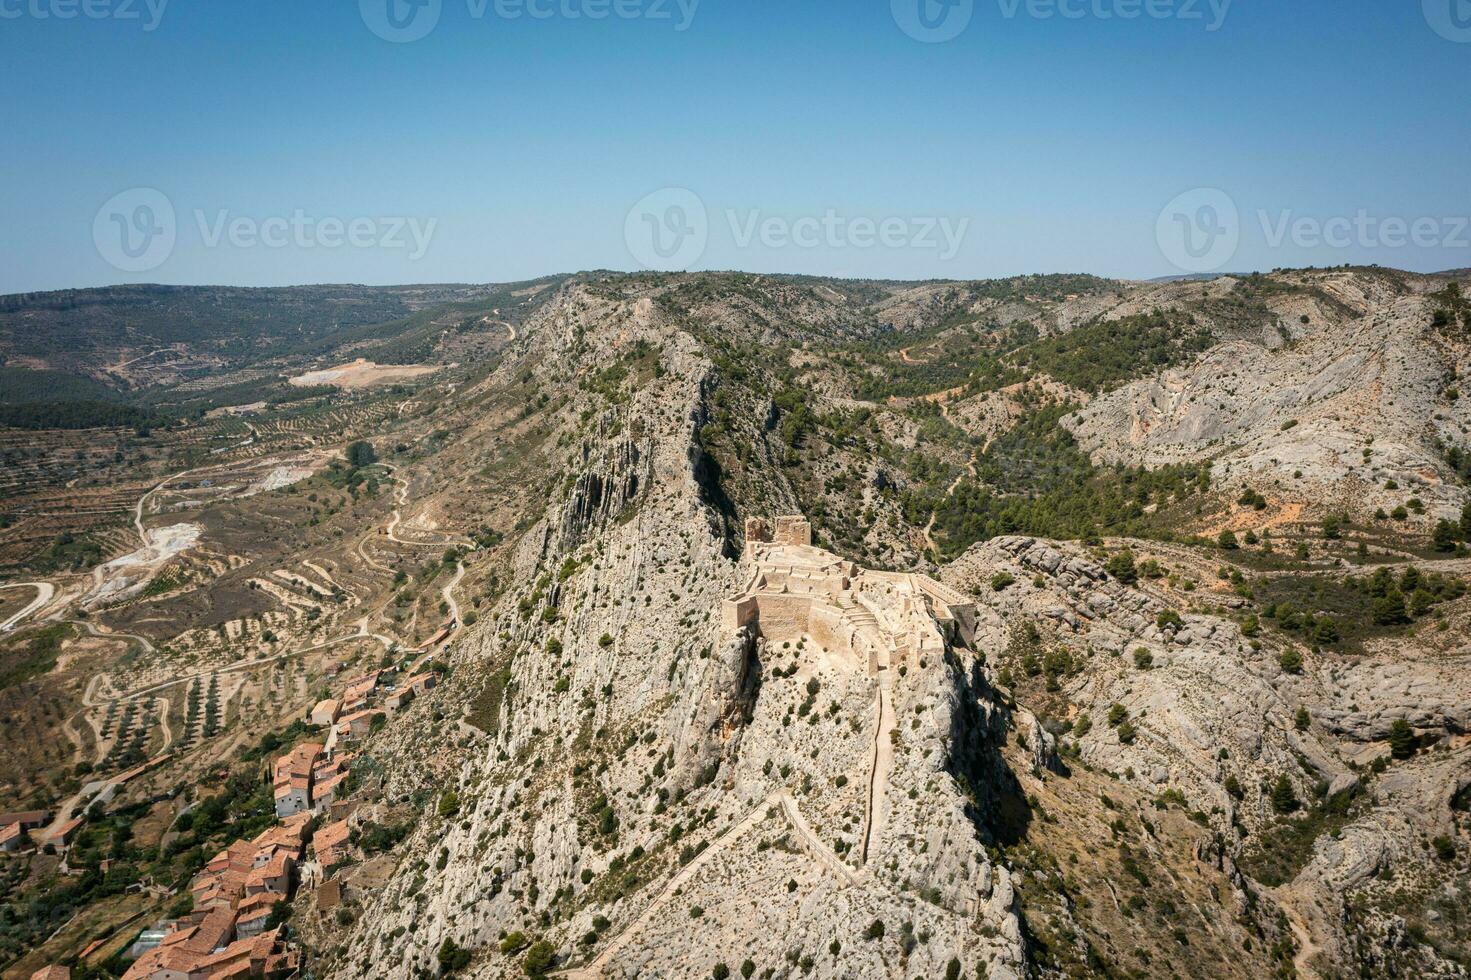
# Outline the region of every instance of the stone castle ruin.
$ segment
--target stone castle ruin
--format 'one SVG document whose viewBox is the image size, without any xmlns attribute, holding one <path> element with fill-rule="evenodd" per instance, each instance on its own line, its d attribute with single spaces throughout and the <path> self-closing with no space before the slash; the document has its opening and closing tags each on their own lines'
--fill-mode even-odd
<svg viewBox="0 0 1471 980">
<path fill-rule="evenodd" d="M 813 545 L 811 524 L 801 517 L 778 517 L 772 525 L 757 517 L 746 522 L 746 549 L 742 562 L 750 569 L 743 591 L 723 603 L 723 626 L 728 633 L 748 626 L 769 643 L 795 642 L 807 636 L 825 650 L 852 661 L 871 677 L 890 680 L 888 672 L 919 657 L 943 655 L 946 639 L 971 636 L 975 621 L 975 605 L 960 593 L 922 574 L 868 570 Z"/>
</svg>

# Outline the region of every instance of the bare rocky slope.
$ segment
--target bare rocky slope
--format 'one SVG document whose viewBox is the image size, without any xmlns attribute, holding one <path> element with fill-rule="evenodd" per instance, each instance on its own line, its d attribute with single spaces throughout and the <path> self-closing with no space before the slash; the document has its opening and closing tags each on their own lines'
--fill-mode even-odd
<svg viewBox="0 0 1471 980">
<path fill-rule="evenodd" d="M 91 429 L 54 435 L 50 455 L 6 450 L 37 475 L 2 542 L 21 572 L 0 617 L 27 620 L 0 654 L 36 673 L 7 691 L 7 706 L 31 700 L 27 741 L 97 748 L 82 726 L 130 732 L 129 750 L 156 768 L 131 783 L 72 785 L 17 753 L 13 799 L 99 801 L 66 861 L 101 861 L 141 826 L 149 843 L 118 848 L 139 905 L 63 939 L 78 951 L 104 936 L 117 952 L 175 901 L 227 828 L 176 832 L 181 813 L 236 807 L 240 823 L 273 821 L 264 760 L 321 732 L 302 716 L 372 665 L 442 677 L 353 731 L 351 773 L 323 818 L 352 826 L 334 868 L 306 858 L 286 921 L 312 977 L 645 978 L 1466 977 L 1471 969 L 1471 416 L 1461 390 L 1471 366 L 1468 278 L 1343 268 L 1156 284 L 1067 276 L 908 284 L 726 274 L 583 274 L 529 283 L 364 295 L 384 310 L 252 356 L 164 336 L 25 360 L 25 372 L 76 366 L 101 383 L 148 386 L 149 405 L 189 407 L 154 438 Z M 69 609 L 165 525 L 198 530 L 183 554 L 150 560 L 121 602 Z M 284 379 L 360 357 L 416 370 L 368 391 L 309 390 L 297 401 Z M 72 491 L 90 443 L 132 481 L 94 507 L 98 530 L 80 527 Z M 16 299 L 6 314 L 76 321 L 107 296 Z M 37 871 L 7 910 L 38 899 L 62 855 L 36 855 Z M 56 933 L 15 915 L 0 920 L 11 949 Z M 237 372 L 196 406 L 198 357 Z M 271 338 L 285 313 L 227 309 Z M 25 644 L 43 628 L 57 630 L 56 664 Z M 124 295 L 188 314 L 197 296 Z M 121 370 L 156 346 L 164 367 Z"/>
<path fill-rule="evenodd" d="M 554 471 L 543 513 L 527 516 L 502 579 L 510 584 L 453 652 L 454 680 L 374 740 L 385 804 L 426 811 L 379 887 L 360 892 L 352 917 L 315 937 L 314 970 L 327 977 L 437 975 L 445 949 L 471 951 L 455 968 L 475 976 L 515 976 L 543 950 L 574 977 L 700 977 L 750 971 L 762 976 L 866 977 L 1180 974 L 1182 957 L 1198 957 L 1194 976 L 1464 976 L 1468 767 L 1467 606 L 1449 593 L 1421 632 L 1353 638 L 1350 652 L 1267 628 L 1242 574 L 1343 580 L 1347 542 L 1319 538 L 1315 514 L 1423 501 L 1395 534 L 1428 534 L 1430 521 L 1456 518 L 1466 493 L 1443 449 L 1464 442 L 1465 411 L 1449 394 L 1467 348 L 1432 325 L 1436 281 L 1350 271 L 1199 284 L 1023 286 L 1005 300 L 938 285 L 870 298 L 753 278 L 648 277 L 567 284 L 535 316 L 486 389 L 522 382 L 547 393 Z M 918 481 L 908 452 L 926 452 L 953 493 L 992 436 L 964 436 L 966 400 L 1033 411 L 1035 393 L 967 380 L 940 400 L 941 441 L 920 400 L 851 398 L 856 362 L 831 343 L 871 344 L 895 323 L 916 331 L 896 370 L 948 358 L 946 324 L 1028 322 L 1039 338 L 1165 308 L 1190 311 L 1212 340 L 1153 373 L 1104 385 L 1033 378 L 1089 402 L 1064 422 L 1098 463 L 1206 463 L 1219 490 L 1160 494 L 1137 519 L 1173 513 L 1172 544 L 1115 538 L 1084 545 L 1009 534 L 967 548 L 938 575 L 975 606 L 971 621 L 949 629 L 929 599 L 919 604 L 946 640 L 877 674 L 855 668 L 809 633 L 776 642 L 759 626 L 730 627 L 722 612 L 755 568 L 745 520 L 807 513 L 826 556 L 878 568 L 936 570 L 905 493 Z M 1313 541 L 1305 564 L 1271 571 L 1187 537 L 1224 523 Z M 1272 492 L 1271 522 L 1234 499 L 1243 486 Z M 1420 743 L 1407 757 L 1387 748 L 1394 722 L 1408 722 Z M 1120 575 L 1119 553 L 1162 563 L 1156 576 Z M 825 420 L 793 437 L 801 411 Z M 881 754 L 887 792 L 873 805 Z M 1462 558 L 1435 574 L 1464 575 Z M 752 360 L 763 345 L 789 354 Z"/>
</svg>

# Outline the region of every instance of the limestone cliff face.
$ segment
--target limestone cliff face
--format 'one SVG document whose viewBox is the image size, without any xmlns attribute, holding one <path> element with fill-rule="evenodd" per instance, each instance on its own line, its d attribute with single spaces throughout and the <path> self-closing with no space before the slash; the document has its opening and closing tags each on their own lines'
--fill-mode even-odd
<svg viewBox="0 0 1471 980">
<path fill-rule="evenodd" d="M 891 480 L 907 480 L 901 455 L 866 458 L 836 438 L 809 467 L 810 482 L 852 492 L 852 514 L 807 508 L 828 546 L 818 549 L 799 511 L 793 396 L 729 383 L 738 353 L 649 296 L 567 286 L 525 326 L 518 351 L 486 384 L 544 394 L 546 463 L 477 623 L 451 651 L 452 678 L 369 744 L 387 802 L 420 816 L 412 837 L 380 861 L 355 923 L 312 961 L 320 976 L 435 976 L 444 943 L 471 951 L 466 977 L 521 976 L 528 943 L 543 942 L 571 977 L 703 978 L 750 961 L 758 977 L 864 978 L 1069 976 L 1121 966 L 1141 975 L 1169 976 L 1182 941 L 1219 977 L 1376 970 L 1455 976 L 1453 961 L 1408 941 L 1399 892 L 1463 897 L 1460 866 L 1427 858 L 1427 841 L 1459 835 L 1471 768 L 1464 614 L 1436 641 L 1369 645 L 1352 657 L 1305 654 L 1300 671 L 1282 667 L 1283 641 L 1243 634 L 1244 600 L 1212 587 L 1214 560 L 1182 546 L 1132 542 L 1207 584 L 1190 599 L 1160 581 L 1117 582 L 1096 549 L 1013 536 L 978 545 L 932 579 L 913 572 L 917 526 L 905 525 Z M 1234 335 L 1197 363 L 1100 397 L 1068 422 L 1098 459 L 1153 463 L 1218 456 L 1227 487 L 1300 465 L 1322 504 L 1354 484 L 1368 431 L 1377 432 L 1363 486 L 1390 474 L 1422 496 L 1432 517 L 1456 502 L 1431 454 L 1435 432 L 1467 424 L 1462 408 L 1424 425 L 1442 363 L 1417 363 L 1400 348 L 1421 344 L 1425 298 L 1411 289 L 1333 291 L 1331 280 L 1315 298 L 1274 298 L 1284 331 L 1259 341 Z M 1220 283 L 1145 287 L 1057 302 L 1049 327 L 1182 302 L 1193 289 L 1222 302 L 1234 287 Z M 1273 865 L 1279 783 L 1324 821 L 1320 832 Z M 1393 723 L 1405 718 L 1436 747 L 1384 772 L 1373 768 Z M 1062 649 L 1066 662 L 1025 692 L 1009 675 Z M 708 324 L 748 329 L 750 311 L 739 305 L 706 313 Z M 923 448 L 914 420 L 890 419 L 897 446 Z M 760 337 L 789 329 L 773 312 Z"/>
<path fill-rule="evenodd" d="M 1464 343 L 1431 326 L 1436 299 L 1405 289 L 1364 289 L 1363 278 L 1347 272 L 1301 277 L 1318 290 L 1339 294 L 1336 302 L 1314 301 L 1306 294 L 1274 296 L 1268 308 L 1274 320 L 1253 337 L 1230 336 L 1194 360 L 1103 395 L 1065 423 L 1098 461 L 1147 465 L 1214 460 L 1214 477 L 1226 487 L 1251 486 L 1275 498 L 1361 514 L 1392 509 L 1413 494 L 1426 501 L 1429 521 L 1458 514 L 1461 498 L 1438 444 L 1463 445 L 1471 420 L 1471 402 L 1445 396 L 1454 379 L 1471 368 L 1471 352 Z M 1388 491 L 1390 480 L 1402 490 Z"/>
<path fill-rule="evenodd" d="M 838 648 L 832 631 L 724 620 L 724 605 L 752 581 L 754 544 L 738 559 L 740 539 L 695 435 L 706 414 L 708 365 L 683 335 L 649 326 L 662 345 L 657 377 L 627 409 L 595 418 L 569 450 L 575 475 L 517 546 L 510 590 L 454 654 L 454 674 L 441 703 L 476 707 L 469 721 L 418 713 L 384 735 L 377 748 L 389 800 L 425 797 L 419 762 L 435 755 L 446 777 L 432 784 L 429 811 L 325 972 L 338 976 L 398 977 L 436 971 L 435 954 L 446 939 L 475 952 L 469 974 L 488 977 L 520 974 L 521 945 L 498 946 L 510 932 L 545 939 L 577 976 L 700 977 L 722 962 L 832 978 L 942 976 L 952 960 L 1000 979 L 1025 973 L 1026 955 L 1009 871 L 993 857 L 987 798 L 1007 725 L 944 600 L 964 601 L 936 583 L 917 585 L 912 576 L 873 573 L 858 592 L 823 593 L 847 630 L 862 630 L 873 657 Z M 547 331 L 575 312 L 555 303 L 540 326 Z"/>
<path fill-rule="evenodd" d="M 1052 723 L 1088 721 L 1061 738 L 1078 761 L 1148 795 L 1180 792 L 1217 843 L 1202 835 L 1203 856 L 1216 852 L 1226 868 L 1251 855 L 1254 835 L 1268 831 L 1277 820 L 1269 795 L 1278 777 L 1286 777 L 1298 800 L 1343 800 L 1341 828 L 1318 838 L 1293 880 L 1274 892 L 1234 874 L 1238 910 L 1282 908 L 1294 926 L 1305 970 L 1308 956 L 1325 957 L 1335 970 L 1407 969 L 1431 976 L 1458 976 L 1457 967 L 1409 943 L 1388 954 L 1363 944 L 1364 931 L 1400 929 L 1404 921 L 1375 907 L 1401 888 L 1458 894 L 1454 866 L 1425 866 L 1417 857 L 1427 839 L 1456 833 L 1456 798 L 1471 771 L 1465 714 L 1471 707 L 1467 647 L 1455 641 L 1443 655 L 1426 650 L 1411 658 L 1387 646 L 1357 658 L 1309 654 L 1299 673 L 1282 669 L 1280 642 L 1249 642 L 1235 622 L 1213 615 L 1182 615 L 1178 624 L 1161 619 L 1180 599 L 1143 580 L 1137 588 L 1117 582 L 1083 548 L 1016 536 L 980 544 L 944 570 L 946 582 L 981 597 L 976 645 L 1020 674 L 1015 657 L 1007 657 L 1018 624 L 1031 624 L 1041 649 L 1067 649 L 1072 660 L 1051 700 Z M 1391 722 L 1405 718 L 1440 742 L 1438 751 L 1375 776 L 1366 763 L 1384 754 Z M 1013 576 L 1015 582 L 999 592 L 989 584 L 999 571 Z M 1110 712 L 1120 710 L 1134 730 L 1126 735 Z"/>
</svg>

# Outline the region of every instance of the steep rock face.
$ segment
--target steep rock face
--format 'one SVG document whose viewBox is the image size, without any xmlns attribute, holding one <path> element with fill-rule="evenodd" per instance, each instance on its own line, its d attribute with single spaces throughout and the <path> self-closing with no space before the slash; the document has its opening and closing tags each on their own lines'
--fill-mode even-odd
<svg viewBox="0 0 1471 980">
<path fill-rule="evenodd" d="M 1025 972 L 1025 951 L 1009 873 L 987 853 L 986 801 L 1005 725 L 968 652 L 938 646 L 879 681 L 858 662 L 828 654 L 810 640 L 773 642 L 752 629 L 725 629 L 720 609 L 747 574 L 730 554 L 730 520 L 711 500 L 716 492 L 695 435 L 704 412 L 706 366 L 677 333 L 664 335 L 660 378 L 627 410 L 637 429 L 603 418 L 574 452 L 578 473 L 543 521 L 525 531 L 512 561 L 513 588 L 454 655 L 456 678 L 446 697 L 478 705 L 472 724 L 416 715 L 377 744 L 388 799 L 406 800 L 425 789 L 416 763 L 449 737 L 458 741 L 446 779 L 433 786 L 434 803 L 328 972 L 338 976 L 396 977 L 434 971 L 436 952 L 448 940 L 475 953 L 469 973 L 487 977 L 519 974 L 521 945 L 497 948 L 509 932 L 544 938 L 579 976 L 706 976 L 718 962 L 804 969 L 818 978 L 940 976 L 952 959 L 1001 979 Z M 968 754 L 962 781 L 951 743 L 958 735 Z"/>
<path fill-rule="evenodd" d="M 1258 337 L 1227 339 L 1189 363 L 1135 382 L 1097 399 L 1065 423 L 1097 461 L 1151 466 L 1214 459 L 1214 477 L 1226 487 L 1253 486 L 1283 499 L 1363 513 L 1392 509 L 1414 495 L 1426 501 L 1430 520 L 1457 515 L 1462 500 L 1436 442 L 1464 446 L 1471 421 L 1471 404 L 1445 396 L 1449 384 L 1471 365 L 1466 345 L 1430 327 L 1435 301 L 1424 295 L 1388 290 L 1367 293 L 1356 288 L 1331 305 L 1293 294 L 1276 297 L 1271 311 L 1279 318 Z M 1311 280 L 1316 288 L 1343 292 L 1348 285 L 1332 276 Z M 1403 489 L 1386 490 L 1390 480 Z"/>
<path fill-rule="evenodd" d="M 744 517 L 797 513 L 805 496 L 787 426 L 795 410 L 791 392 L 732 383 L 731 354 L 694 337 L 664 303 L 565 287 L 530 324 L 495 384 L 528 376 L 552 395 L 546 492 L 520 526 L 499 590 L 453 655 L 454 678 L 435 696 L 439 719 L 422 705 L 373 744 L 389 802 L 418 804 L 425 815 L 321 974 L 336 976 L 434 975 L 437 950 L 448 940 L 472 953 L 466 976 L 519 976 L 527 942 L 545 940 L 574 977 L 704 977 L 747 960 L 779 977 L 942 977 L 954 961 L 966 976 L 1066 975 L 1053 956 L 1065 945 L 1088 963 L 1094 938 L 1140 927 L 1122 889 L 1094 893 L 1116 910 L 1102 930 L 1072 899 L 1073 868 L 1035 858 L 1039 841 L 1076 840 L 1075 861 L 1115 875 L 1112 852 L 1170 862 L 1155 878 L 1164 903 L 1193 904 L 1218 961 L 1248 940 L 1315 964 L 1325 974 L 1392 962 L 1435 975 L 1443 961 L 1362 948 L 1363 936 L 1404 937 L 1385 868 L 1427 865 L 1425 840 L 1451 832 L 1468 707 L 1463 654 L 1413 658 L 1373 646 L 1357 657 L 1307 656 L 1300 674 L 1282 669 L 1279 643 L 1243 637 L 1228 593 L 1210 593 L 1197 611 L 1157 583 L 1122 586 L 1089 548 L 1009 537 L 975 547 L 942 574 L 977 607 L 961 623 L 941 615 L 943 591 L 924 592 L 919 605 L 948 640 L 872 668 L 814 637 L 725 622 L 725 603 L 752 580 Z M 865 458 L 837 439 L 814 466 L 819 483 L 865 486 L 865 511 L 821 527 L 832 551 L 867 554 L 870 564 L 913 568 L 891 500 L 903 461 Z M 1324 794 L 1352 802 L 1295 852 L 1281 884 L 1263 882 L 1258 846 L 1279 824 L 1270 795 L 1280 776 L 1306 806 Z M 1012 702 L 999 670 L 1029 633 L 1039 651 L 1066 646 L 1073 661 L 1050 700 Z M 1402 716 L 1446 746 L 1376 775 L 1368 766 Z M 1312 301 L 1303 314 L 1342 327 L 1376 303 L 1413 305 L 1419 298 L 1395 292 Z M 1057 304 L 1059 330 L 1071 304 L 1144 313 L 1182 294 L 1164 285 L 1122 300 L 1102 292 Z M 1000 431 L 1021 407 L 1002 394 L 983 417 L 951 405 L 956 421 Z M 913 451 L 924 448 L 916 420 L 885 416 L 883 441 Z M 1310 334 L 1287 327 L 1250 357 L 1298 357 Z M 1033 932 L 1029 904 L 1043 889 L 1062 909 L 1046 937 Z M 738 304 L 713 321 L 746 330 L 758 312 Z M 1335 368 L 1308 399 L 1349 397 Z M 902 596 L 914 583 L 893 571 L 875 574 Z M 617 389 L 609 365 L 638 374 L 638 384 Z M 1268 955 L 1257 948 L 1229 975 L 1246 975 Z M 880 607 L 868 610 L 885 633 L 903 633 Z M 1456 894 L 1453 874 L 1415 883 Z M 1175 941 L 1161 919 L 1152 954 Z M 1044 381 L 1039 389 L 1072 401 L 1075 393 Z M 1106 720 L 1116 704 L 1133 732 Z M 1228 297 L 1230 283 L 1191 287 Z M 1172 821 L 1171 841 L 1150 839 Z"/>
<path fill-rule="evenodd" d="M 1210 615 L 1183 614 L 1179 626 L 1159 618 L 1171 605 L 1149 591 L 1120 584 L 1080 547 L 1025 538 L 1001 538 L 975 547 L 945 570 L 946 582 L 982 597 L 977 645 L 998 655 L 1015 641 L 1015 624 L 1036 623 L 1039 647 L 1069 647 L 1077 672 L 1060 680 L 1056 721 L 1089 719 L 1088 731 L 1072 731 L 1063 740 L 1083 763 L 1145 793 L 1180 792 L 1225 845 L 1225 861 L 1250 859 L 1255 835 L 1268 833 L 1277 820 L 1269 793 L 1277 777 L 1286 776 L 1298 800 L 1345 800 L 1336 832 L 1317 837 L 1282 886 L 1271 891 L 1238 876 L 1240 906 L 1281 906 L 1298 936 L 1300 965 L 1306 972 L 1367 969 L 1390 962 L 1434 976 L 1456 976 L 1458 967 L 1412 943 L 1377 951 L 1360 942 L 1367 931 L 1393 934 L 1405 926 L 1398 908 L 1407 891 L 1437 896 L 1435 902 L 1463 893 L 1454 866 L 1423 863 L 1425 840 L 1456 833 L 1455 812 L 1471 759 L 1463 722 L 1471 701 L 1464 651 L 1444 658 L 1407 659 L 1386 649 L 1364 657 L 1309 656 L 1300 675 L 1282 670 L 1276 644 L 1248 643 L 1235 623 Z M 1403 718 L 1440 739 L 1438 749 L 1374 775 L 1362 763 L 1387 754 L 1384 744 L 1391 722 Z M 1016 582 L 997 592 L 989 583 L 1001 571 Z M 1108 717 L 1121 707 L 1133 733 Z M 1300 707 L 1312 721 L 1304 729 L 1297 719 Z M 1148 652 L 1147 669 L 1133 655 Z"/>
<path fill-rule="evenodd" d="M 1067 547 L 1024 538 L 1000 538 L 976 548 L 946 570 L 947 581 L 983 594 L 980 578 L 989 579 L 997 569 L 1012 570 L 1018 582 L 990 601 L 1004 619 L 1032 618 L 1057 624 L 1053 635 L 1086 658 L 1089 667 L 1065 685 L 1064 694 L 1096 724 L 1080 742 L 1083 760 L 1117 774 L 1129 771 L 1146 784 L 1184 789 L 1206 809 L 1221 808 L 1223 826 L 1234 803 L 1221 786 L 1226 775 L 1235 770 L 1243 784 L 1259 784 L 1264 774 L 1297 769 L 1294 760 L 1299 754 L 1312 761 L 1314 774 L 1331 782 L 1347 773 L 1346 766 L 1312 736 L 1292 730 L 1296 701 L 1273 685 L 1283 674 L 1271 651 L 1253 651 L 1234 624 L 1204 616 L 1184 616 L 1181 627 L 1159 625 L 1158 616 L 1168 607 L 1156 598 L 1112 580 L 1099 564 Z M 1124 744 L 1104 721 L 1114 703 L 1125 707 L 1140 733 L 1131 744 Z M 1137 670 L 1131 656 L 1140 649 L 1151 652 L 1152 670 Z M 1039 588 L 1032 579 L 1040 573 L 1044 580 Z"/>
</svg>

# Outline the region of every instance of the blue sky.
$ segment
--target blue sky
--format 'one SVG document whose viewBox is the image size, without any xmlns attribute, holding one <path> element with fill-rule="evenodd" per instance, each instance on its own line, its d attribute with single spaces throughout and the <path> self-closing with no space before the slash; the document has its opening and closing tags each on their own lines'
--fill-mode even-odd
<svg viewBox="0 0 1471 980">
<path fill-rule="evenodd" d="M 11 84 L 3 113 L 0 293 L 126 282 L 279 284 L 503 281 L 592 268 L 634 269 L 649 264 L 866 277 L 971 278 L 1063 270 L 1142 278 L 1188 271 L 1371 262 L 1424 271 L 1471 266 L 1467 85 L 1471 63 L 1471 5 L 1462 0 L 1223 0 L 1061 0 L 1073 17 L 1044 0 L 974 0 L 963 30 L 946 42 L 917 41 L 901 28 L 924 2 L 932 24 L 955 31 L 966 0 L 811 0 L 652 0 L 441 0 L 432 32 L 410 43 L 389 43 L 368 27 L 393 0 L 166 0 L 85 0 L 0 0 L 0 61 Z M 648 253 L 646 222 L 699 238 L 673 257 Z M 158 209 L 139 213 L 138 187 L 158 191 L 174 213 L 165 239 Z M 123 231 L 153 249 L 136 260 L 116 250 Z M 670 188 L 682 210 L 667 213 Z"/>
</svg>

